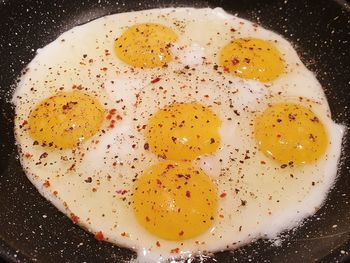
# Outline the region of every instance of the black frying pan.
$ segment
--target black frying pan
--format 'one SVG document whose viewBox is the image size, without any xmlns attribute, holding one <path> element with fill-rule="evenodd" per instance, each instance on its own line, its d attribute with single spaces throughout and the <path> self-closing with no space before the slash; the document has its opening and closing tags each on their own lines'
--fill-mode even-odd
<svg viewBox="0 0 350 263">
<path fill-rule="evenodd" d="M 349 125 L 350 102 L 350 7 L 345 1 L 319 0 L 300 1 L 284 0 L 215 0 L 211 1 L 199 0 L 171 0 L 135 1 L 83 0 L 43 1 L 0 0 L 0 135 L 0 256 L 10 262 L 115 262 L 128 261 L 135 257 L 135 253 L 128 249 L 116 247 L 108 243 L 96 241 L 93 236 L 74 224 L 42 197 L 26 178 L 18 160 L 13 137 L 13 109 L 9 101 L 13 85 L 22 68 L 34 57 L 36 49 L 44 46 L 72 27 L 102 16 L 118 12 L 168 6 L 222 7 L 226 10 L 258 23 L 281 34 L 293 43 L 304 62 L 317 76 L 324 88 L 329 101 L 334 119 L 339 123 Z M 284 233 L 288 236 L 279 247 L 272 246 L 270 242 L 261 240 L 234 251 L 219 252 L 204 262 L 284 262 L 310 262 L 316 260 L 323 262 L 346 261 L 350 252 L 350 143 L 345 139 L 338 180 L 325 205 L 300 228 Z"/>
</svg>

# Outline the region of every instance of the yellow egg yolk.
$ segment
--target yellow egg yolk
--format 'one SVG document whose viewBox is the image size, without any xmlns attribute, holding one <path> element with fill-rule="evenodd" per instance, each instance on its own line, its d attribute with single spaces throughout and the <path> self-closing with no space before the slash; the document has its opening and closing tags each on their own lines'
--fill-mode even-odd
<svg viewBox="0 0 350 263">
<path fill-rule="evenodd" d="M 146 135 L 147 142 L 151 151 L 164 159 L 183 160 L 192 160 L 201 155 L 206 154 L 210 154 L 216 151 L 220 144 L 220 140 L 219 129 L 221 122 L 217 115 L 213 111 L 208 108 L 196 103 L 175 103 L 160 110 L 149 119 Z"/>
<path fill-rule="evenodd" d="M 142 174 L 135 185 L 133 197 L 133 205 L 136 216 L 140 224 L 153 234 L 161 238 L 169 240 L 185 240 L 200 235 L 209 229 L 213 222 L 217 209 L 217 192 L 216 187 L 207 175 L 202 171 L 193 167 L 189 162 L 164 161 L 153 166 Z"/>
<path fill-rule="evenodd" d="M 88 139 L 98 132 L 102 123 L 104 115 L 104 110 L 99 102 L 91 96 L 78 91 L 74 91 L 70 92 L 62 92 L 55 95 L 44 100 L 30 112 L 28 120 L 30 134 L 32 138 L 42 145 L 60 148 L 70 148 L 74 147 Z"/>
<path fill-rule="evenodd" d="M 146 23 L 135 25 L 126 30 L 115 42 L 115 49 L 117 57 L 126 63 L 132 66 L 137 67 L 154 68 L 163 66 L 172 60 L 172 56 L 170 50 L 170 45 L 177 40 L 177 35 L 173 30 L 160 24 Z"/>
<path fill-rule="evenodd" d="M 283 164 L 303 164 L 310 163 L 316 160 L 325 153 L 328 143 L 328 139 L 324 125 L 314 113 L 309 109 L 301 105 L 290 103 L 281 103 L 273 105 L 265 110 L 256 120 L 254 132 L 258 144 L 261 151 L 271 158 Z"/>
<path fill-rule="evenodd" d="M 267 82 L 274 80 L 284 72 L 284 62 L 280 53 L 271 42 L 259 39 L 251 38 L 242 38 L 233 41 L 228 44 L 221 50 L 220 57 L 220 63 L 224 68 L 224 70 L 229 72 L 236 76 L 246 79 L 252 79 Z"/>
</svg>

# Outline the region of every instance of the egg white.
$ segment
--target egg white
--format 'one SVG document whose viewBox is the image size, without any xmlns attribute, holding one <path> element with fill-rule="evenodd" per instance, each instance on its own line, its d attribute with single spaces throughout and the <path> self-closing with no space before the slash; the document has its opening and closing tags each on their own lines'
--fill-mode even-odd
<svg viewBox="0 0 350 263">
<path fill-rule="evenodd" d="M 117 14 L 108 16 L 71 29 L 40 50 L 21 78 L 13 97 L 16 108 L 15 131 L 23 167 L 28 177 L 44 196 L 81 226 L 93 233 L 101 231 L 106 241 L 135 249 L 141 262 L 157 261 L 174 257 L 188 257 L 197 253 L 234 248 L 260 237 L 274 238 L 283 230 L 296 226 L 304 218 L 314 213 L 322 204 L 335 179 L 341 144 L 343 128 L 331 121 L 328 103 L 321 87 L 313 74 L 303 65 L 291 44 L 277 34 L 240 18 L 230 15 L 221 9 L 167 8 Z M 219 194 L 226 193 L 219 200 L 219 211 L 212 228 L 198 237 L 180 242 L 161 240 L 147 232 L 136 220 L 131 203 L 132 189 L 135 179 L 146 169 L 161 160 L 145 149 L 144 126 L 151 115 L 171 102 L 198 102 L 212 109 L 222 120 L 220 149 L 213 155 L 201 157 L 194 162 L 210 176 L 217 186 Z M 296 96 L 312 100 L 313 108 L 325 125 L 330 141 L 326 154 L 314 164 L 284 169 L 258 151 L 252 135 L 252 123 L 257 113 L 262 111 L 271 100 L 295 101 Z M 73 85 L 81 85 L 86 92 L 96 97 L 107 110 L 114 108 L 123 117 L 113 129 L 102 127 L 101 131 L 75 150 L 52 151 L 39 146 L 33 146 L 33 141 L 21 126 L 37 103 L 61 90 L 70 91 Z M 223 46 L 231 40 L 239 37 L 253 37 L 274 41 L 281 52 L 286 63 L 285 73 L 275 80 L 264 84 L 257 81 L 241 79 L 224 73 L 214 67 L 218 62 L 218 54 Z M 171 49 L 176 58 L 164 69 L 134 69 L 117 59 L 113 49 L 114 41 L 127 27 L 144 22 L 160 23 L 173 29 L 180 37 Z M 170 253 L 173 248 L 180 248 L 179 254 Z M 49 152 L 45 159 L 40 158 L 43 152 Z"/>
</svg>

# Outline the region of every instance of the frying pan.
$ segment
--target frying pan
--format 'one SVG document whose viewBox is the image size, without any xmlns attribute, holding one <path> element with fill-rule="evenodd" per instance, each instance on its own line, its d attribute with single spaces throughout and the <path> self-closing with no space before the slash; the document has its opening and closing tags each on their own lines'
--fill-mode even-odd
<svg viewBox="0 0 350 263">
<path fill-rule="evenodd" d="M 9 262 L 126 262 L 137 256 L 134 251 L 95 240 L 93 236 L 74 224 L 40 195 L 27 179 L 20 165 L 14 144 L 13 127 L 14 110 L 9 101 L 14 84 L 22 69 L 35 55 L 35 50 L 46 45 L 65 31 L 75 26 L 105 15 L 125 11 L 174 6 L 214 7 L 219 6 L 232 13 L 260 24 L 269 29 L 277 32 L 292 42 L 306 66 L 314 72 L 324 88 L 329 101 L 334 120 L 338 123 L 349 125 L 350 102 L 350 7 L 345 1 L 319 0 L 298 1 L 286 0 L 215 0 L 211 1 L 201 0 L 170 0 L 135 1 L 83 0 L 78 1 L 68 0 L 57 1 L 31 0 L 0 0 L 0 103 L 1 107 L 0 118 L 0 257 Z M 341 160 L 336 185 L 331 191 L 324 206 L 313 216 L 307 220 L 298 228 L 281 234 L 283 243 L 276 245 L 269 241 L 259 240 L 236 250 L 219 252 L 208 258 L 199 258 L 195 261 L 216 262 L 307 262 L 315 261 L 328 262 L 347 261 L 350 250 L 350 177 L 349 173 L 350 161 L 350 144 L 345 135 Z"/>
</svg>

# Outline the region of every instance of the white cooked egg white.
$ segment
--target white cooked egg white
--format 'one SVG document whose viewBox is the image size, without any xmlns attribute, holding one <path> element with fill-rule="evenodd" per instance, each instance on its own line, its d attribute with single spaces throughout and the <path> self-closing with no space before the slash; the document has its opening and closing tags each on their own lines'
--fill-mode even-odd
<svg viewBox="0 0 350 263">
<path fill-rule="evenodd" d="M 23 169 L 30 180 L 45 197 L 76 223 L 94 234 L 97 239 L 134 249 L 137 253 L 137 262 L 154 262 L 177 258 L 183 259 L 209 252 L 232 249 L 259 238 L 274 238 L 283 231 L 295 227 L 319 209 L 335 181 L 344 128 L 332 121 L 328 104 L 321 86 L 312 73 L 303 65 L 291 44 L 277 34 L 246 20 L 230 15 L 221 9 L 167 8 L 117 14 L 104 17 L 71 29 L 40 50 L 25 70 L 13 96 L 13 101 L 16 107 L 15 132 Z M 162 109 L 175 103 L 198 103 L 211 110 L 221 121 L 219 129 L 220 144 L 214 152 L 201 154 L 188 161 L 193 165 L 203 170 L 217 188 L 217 212 L 210 227 L 196 236 L 183 240 L 168 240 L 151 233 L 138 222 L 132 205 L 134 186 L 144 171 L 163 160 L 149 149 L 146 133 L 149 120 Z M 267 108 L 277 103 L 294 103 L 311 109 L 322 123 L 328 138 L 324 153 L 315 161 L 301 165 L 286 165 L 270 158 L 260 150 L 254 135 L 254 122 Z M 45 99 L 62 92 L 69 92 L 73 90 L 87 94 L 99 102 L 103 110 L 103 118 L 97 132 L 86 138 L 81 137 L 81 143 L 73 147 L 50 147 L 37 142 L 30 134 L 29 116 L 35 107 Z M 116 55 L 115 42 L 128 28 L 141 23 L 154 23 L 170 28 L 178 38 L 168 47 L 173 58 L 164 65 L 156 67 L 136 67 L 128 64 Z M 263 81 L 234 74 L 220 63 L 220 53 L 224 46 L 240 38 L 249 43 L 249 38 L 267 40 L 280 52 L 284 70 L 276 77 Z M 242 61 L 234 57 L 231 62 L 235 66 Z M 247 68 L 252 58 L 244 58 Z"/>
</svg>

